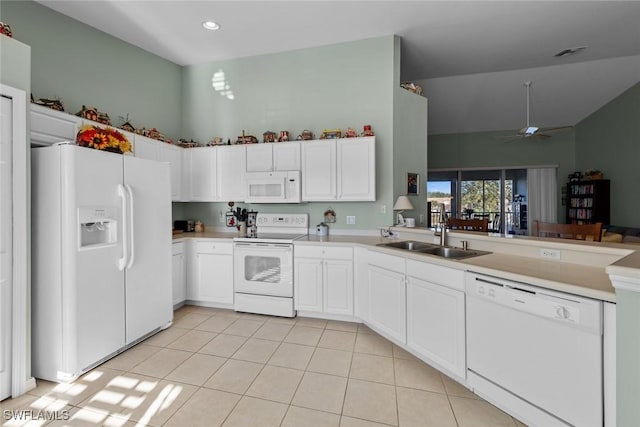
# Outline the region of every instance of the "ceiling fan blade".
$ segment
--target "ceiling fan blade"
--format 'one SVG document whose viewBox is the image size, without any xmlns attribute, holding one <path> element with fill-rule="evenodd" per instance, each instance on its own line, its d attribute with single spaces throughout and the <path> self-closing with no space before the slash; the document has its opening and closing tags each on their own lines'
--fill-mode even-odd
<svg viewBox="0 0 640 427">
<path fill-rule="evenodd" d="M 562 126 L 558 127 L 541 128 L 538 132 L 547 133 L 558 133 L 564 131 L 569 130 L 574 128 L 574 126 Z"/>
</svg>

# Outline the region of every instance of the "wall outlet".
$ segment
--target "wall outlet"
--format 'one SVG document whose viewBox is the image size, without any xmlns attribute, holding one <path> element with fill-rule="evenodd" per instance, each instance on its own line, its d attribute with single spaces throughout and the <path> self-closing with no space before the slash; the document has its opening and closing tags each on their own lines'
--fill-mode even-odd
<svg viewBox="0 0 640 427">
<path fill-rule="evenodd" d="M 386 206 L 387 205 L 382 205 L 380 208 L 380 213 L 382 214 L 386 214 L 387 209 Z"/>
<path fill-rule="evenodd" d="M 549 259 L 560 260 L 561 256 L 561 251 L 552 249 L 541 248 L 539 253 L 542 258 Z"/>
<path fill-rule="evenodd" d="M 346 216 L 346 224 L 351 225 L 356 224 L 356 217 L 354 216 Z"/>
<path fill-rule="evenodd" d="M 219 213 L 219 222 L 221 223 L 225 223 L 225 212 L 222 210 L 220 210 Z"/>
</svg>

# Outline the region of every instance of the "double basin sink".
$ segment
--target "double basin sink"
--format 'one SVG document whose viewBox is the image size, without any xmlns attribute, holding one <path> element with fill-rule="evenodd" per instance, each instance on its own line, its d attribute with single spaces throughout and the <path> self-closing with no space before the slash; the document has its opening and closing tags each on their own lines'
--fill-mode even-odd
<svg viewBox="0 0 640 427">
<path fill-rule="evenodd" d="M 432 255 L 445 258 L 454 259 L 463 259 L 488 254 L 491 252 L 474 250 L 470 250 L 438 245 L 415 241 L 398 241 L 400 242 L 382 243 L 377 245 L 380 246 L 398 249 L 426 255 Z"/>
</svg>

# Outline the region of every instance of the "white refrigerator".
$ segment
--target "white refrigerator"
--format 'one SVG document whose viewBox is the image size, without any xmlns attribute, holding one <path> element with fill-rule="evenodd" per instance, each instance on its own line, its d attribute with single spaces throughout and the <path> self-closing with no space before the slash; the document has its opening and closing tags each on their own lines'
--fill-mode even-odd
<svg viewBox="0 0 640 427">
<path fill-rule="evenodd" d="M 59 145 L 32 149 L 32 370 L 34 377 L 59 382 L 67 382 L 150 334 L 170 325 L 173 317 L 171 287 L 171 221 L 170 168 L 168 164 L 72 145 Z"/>
</svg>

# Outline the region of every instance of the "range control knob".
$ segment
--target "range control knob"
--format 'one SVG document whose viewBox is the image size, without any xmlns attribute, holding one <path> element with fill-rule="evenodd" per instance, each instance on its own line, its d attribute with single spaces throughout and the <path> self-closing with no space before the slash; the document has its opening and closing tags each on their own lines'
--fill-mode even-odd
<svg viewBox="0 0 640 427">
<path fill-rule="evenodd" d="M 557 307 L 556 308 L 556 315 L 558 319 L 569 319 L 571 314 L 569 310 L 565 307 L 563 306 L 559 306 Z"/>
</svg>

